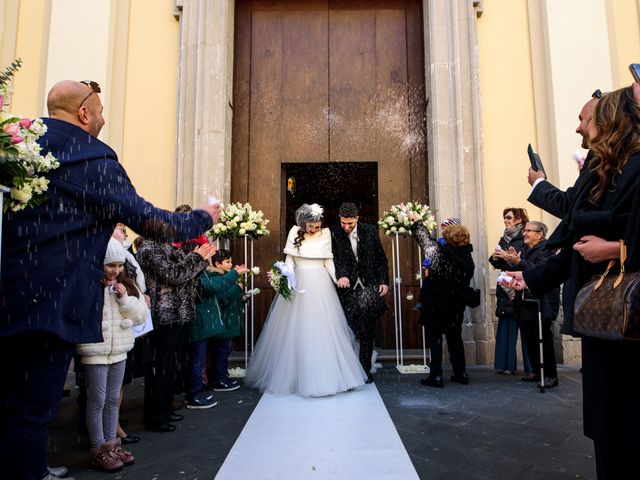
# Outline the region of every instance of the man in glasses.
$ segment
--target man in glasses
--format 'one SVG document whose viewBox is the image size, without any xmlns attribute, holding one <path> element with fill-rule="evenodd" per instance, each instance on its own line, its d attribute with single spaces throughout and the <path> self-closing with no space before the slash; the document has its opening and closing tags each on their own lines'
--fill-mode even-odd
<svg viewBox="0 0 640 480">
<path fill-rule="evenodd" d="M 54 477 L 47 470 L 47 447 L 48 423 L 56 417 L 69 363 L 77 343 L 93 343 L 102 341 L 101 325 L 103 301 L 102 265 L 108 241 L 117 223 L 121 222 L 148 238 L 160 241 L 179 241 L 197 237 L 212 227 L 212 217 L 219 217 L 219 208 L 208 207 L 189 213 L 174 213 L 156 208 L 138 195 L 113 150 L 97 138 L 105 122 L 100 97 L 100 86 L 95 82 L 66 80 L 53 85 L 47 100 L 50 117 L 43 120 L 48 130 L 40 140 L 43 155 L 50 152 L 60 161 L 60 167 L 46 174 L 50 181 L 45 204 L 34 208 L 5 214 L 3 228 L 3 249 L 0 291 L 0 365 L 2 369 L 0 387 L 0 461 L 2 478 L 37 480 Z"/>
</svg>

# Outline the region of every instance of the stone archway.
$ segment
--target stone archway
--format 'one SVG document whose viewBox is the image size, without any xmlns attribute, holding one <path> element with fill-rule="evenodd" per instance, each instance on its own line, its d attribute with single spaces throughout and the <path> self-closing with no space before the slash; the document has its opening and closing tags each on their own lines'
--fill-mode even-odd
<svg viewBox="0 0 640 480">
<path fill-rule="evenodd" d="M 476 281 L 483 286 L 485 304 L 474 311 L 464 332 L 468 361 L 472 363 L 491 363 L 493 356 L 493 318 L 490 309 L 490 287 L 486 273 L 482 163 L 482 140 L 478 58 L 475 20 L 481 2 L 469 0 L 423 0 L 425 69 L 425 81 L 427 105 L 428 166 L 430 201 L 443 215 L 458 215 L 469 225 L 475 245 Z M 177 201 L 198 204 L 205 200 L 208 193 L 216 193 L 226 200 L 230 199 L 232 102 L 233 68 L 234 2 L 230 0 L 215 2 L 204 0 L 176 0 L 176 16 L 181 23 L 180 46 L 177 169 Z"/>
</svg>

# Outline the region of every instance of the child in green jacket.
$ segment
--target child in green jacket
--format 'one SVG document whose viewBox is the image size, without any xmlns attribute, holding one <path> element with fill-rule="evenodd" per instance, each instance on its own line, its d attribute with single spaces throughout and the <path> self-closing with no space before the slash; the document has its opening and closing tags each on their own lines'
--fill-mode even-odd
<svg viewBox="0 0 640 480">
<path fill-rule="evenodd" d="M 244 320 L 244 307 L 243 288 L 235 281 L 234 284 L 217 290 L 216 297 L 221 310 L 224 327 L 224 331 L 209 339 L 209 350 L 212 362 L 212 368 L 207 371 L 209 382 L 213 387 L 214 391 L 231 391 L 239 388 L 239 383 L 228 377 L 228 360 L 232 350 L 232 338 L 242 335 Z M 232 256 L 230 250 L 218 250 L 212 260 L 215 267 L 211 273 L 212 277 L 225 278 L 235 270 L 241 275 L 248 270 L 243 266 L 233 268 Z"/>
<path fill-rule="evenodd" d="M 196 319 L 189 324 L 190 337 L 189 358 L 189 384 L 186 408 L 191 409 L 205 409 L 213 407 L 217 404 L 212 395 L 204 391 L 202 375 L 204 369 L 207 350 L 207 343 L 210 338 L 216 335 L 225 334 L 226 328 L 224 321 L 224 311 L 219 304 L 217 296 L 220 292 L 224 292 L 237 287 L 238 278 L 248 270 L 243 266 L 237 266 L 220 273 L 220 269 L 210 263 L 199 279 L 199 286 L 196 305 Z M 216 350 L 213 353 L 217 356 Z"/>
</svg>

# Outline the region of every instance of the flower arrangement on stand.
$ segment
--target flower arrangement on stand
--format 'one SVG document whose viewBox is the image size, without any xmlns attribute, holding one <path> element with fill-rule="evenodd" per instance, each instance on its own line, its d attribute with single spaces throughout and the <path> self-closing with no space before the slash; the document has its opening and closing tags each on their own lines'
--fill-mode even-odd
<svg viewBox="0 0 640 480">
<path fill-rule="evenodd" d="M 386 235 L 412 235 L 411 230 L 412 221 L 408 217 L 407 212 L 411 211 L 418 215 L 429 232 L 433 232 L 437 226 L 433 212 L 428 205 L 424 205 L 418 202 L 408 202 L 395 205 L 383 213 L 382 217 L 378 222 L 379 229 Z"/>
<path fill-rule="evenodd" d="M 10 189 L 10 194 L 8 200 L 3 206 L 3 210 L 19 211 L 28 207 L 32 207 L 42 204 L 46 199 L 45 193 L 48 188 L 49 181 L 42 174 L 59 167 L 59 162 L 50 152 L 42 157 L 40 145 L 36 142 L 48 129 L 41 119 L 34 119 L 24 118 L 8 112 L 6 108 L 12 93 L 11 80 L 21 65 L 19 58 L 0 73 L 0 184 Z"/>
<path fill-rule="evenodd" d="M 384 212 L 378 223 L 378 227 L 386 236 L 392 236 L 392 251 L 393 292 L 395 330 L 396 334 L 396 368 L 401 374 L 422 373 L 429 373 L 429 368 L 427 364 L 426 343 L 424 327 L 422 328 L 423 360 L 423 365 L 405 365 L 404 361 L 402 305 L 402 280 L 400 276 L 401 265 L 400 256 L 400 246 L 399 237 L 412 236 L 411 227 L 413 223 L 409 216 L 410 211 L 415 214 L 431 234 L 437 227 L 434 214 L 428 205 L 424 205 L 418 202 L 407 202 L 391 206 L 389 210 Z M 411 301 L 415 298 L 411 291 L 404 296 L 407 301 Z M 415 275 L 415 280 L 421 280 L 422 275 L 420 270 Z"/>
<path fill-rule="evenodd" d="M 244 204 L 237 202 L 223 205 L 220 219 L 207 234 L 213 239 L 235 239 L 246 236 L 255 239 L 269 235 L 269 231 L 267 227 L 269 220 L 265 219 L 262 210 L 255 211 L 248 202 Z"/>
<path fill-rule="evenodd" d="M 259 267 L 254 267 L 254 259 L 253 240 L 269 235 L 267 227 L 268 221 L 261 210 L 255 211 L 249 203 L 235 202 L 237 203 L 222 204 L 222 211 L 218 222 L 207 232 L 207 236 L 213 240 L 219 240 L 244 239 L 244 263 L 251 269 L 244 277 L 244 292 L 246 304 L 244 311 L 245 322 L 244 335 L 244 360 L 245 368 L 238 367 L 229 371 L 230 376 L 239 377 L 244 375 L 248 363 L 249 353 L 253 352 L 254 340 L 254 304 L 255 296 L 260 293 L 260 288 L 254 288 L 253 276 L 260 274 Z"/>
</svg>

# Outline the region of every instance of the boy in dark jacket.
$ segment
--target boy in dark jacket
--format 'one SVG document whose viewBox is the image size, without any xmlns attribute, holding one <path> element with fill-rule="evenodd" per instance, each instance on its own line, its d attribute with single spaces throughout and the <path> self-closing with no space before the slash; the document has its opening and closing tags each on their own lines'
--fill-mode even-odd
<svg viewBox="0 0 640 480">
<path fill-rule="evenodd" d="M 228 360 L 232 350 L 232 338 L 242 335 L 244 312 L 244 296 L 243 289 L 237 281 L 239 277 L 247 272 L 247 268 L 243 265 L 234 267 L 230 250 L 219 250 L 212 260 L 215 268 L 208 272 L 212 282 L 218 282 L 222 278 L 226 278 L 230 275 L 235 275 L 235 281 L 230 285 L 220 283 L 220 287 L 216 289 L 216 298 L 219 304 L 224 331 L 209 339 L 208 345 L 212 360 L 212 367 L 207 372 L 208 380 L 214 391 L 231 391 L 239 388 L 238 382 L 228 377 Z"/>
<path fill-rule="evenodd" d="M 190 323 L 189 369 L 189 382 L 186 408 L 191 409 L 205 409 L 214 407 L 217 403 L 210 394 L 205 393 L 202 375 L 204 369 L 207 351 L 207 345 L 210 338 L 225 333 L 225 326 L 222 319 L 222 312 L 217 299 L 218 293 L 226 291 L 237 285 L 238 278 L 245 272 L 246 268 L 237 266 L 221 275 L 211 263 L 199 278 L 199 287 L 196 298 L 196 319 Z"/>
</svg>

